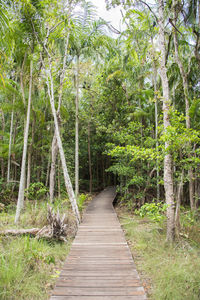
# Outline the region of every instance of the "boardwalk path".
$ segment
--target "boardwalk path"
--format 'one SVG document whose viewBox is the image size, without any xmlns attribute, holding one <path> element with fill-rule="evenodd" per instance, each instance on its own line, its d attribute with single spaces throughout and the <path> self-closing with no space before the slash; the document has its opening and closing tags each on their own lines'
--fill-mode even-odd
<svg viewBox="0 0 200 300">
<path fill-rule="evenodd" d="M 89 205 L 72 246 L 68 257 L 64 265 L 50 300 L 130 300 L 142 300 L 146 299 L 143 287 L 142 287 L 128 246 L 125 240 L 124 235 L 112 205 L 113 200 L 116 194 L 114 188 L 107 188 L 95 197 Z"/>
</svg>

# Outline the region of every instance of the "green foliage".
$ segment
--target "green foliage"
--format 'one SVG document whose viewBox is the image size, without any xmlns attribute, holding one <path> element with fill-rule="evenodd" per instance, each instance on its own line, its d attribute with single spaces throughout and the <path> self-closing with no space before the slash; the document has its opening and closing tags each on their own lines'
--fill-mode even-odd
<svg viewBox="0 0 200 300">
<path fill-rule="evenodd" d="M 69 245 L 63 244 L 55 244 L 40 240 L 40 241 L 28 237 L 12 238 L 1 239 L 0 246 L 0 297 L 2 300 L 19 299 L 47 299 L 49 291 L 50 284 L 52 284 L 54 280 L 52 276 L 55 272 L 55 268 L 59 261 L 64 259 L 69 249 Z"/>
<path fill-rule="evenodd" d="M 25 190 L 25 194 L 28 199 L 33 200 L 38 200 L 44 198 L 44 197 L 46 194 L 48 190 L 47 187 L 46 188 L 42 182 L 34 182 L 36 183 L 31 183 L 28 189 Z"/>
<path fill-rule="evenodd" d="M 12 189 L 12 184 L 10 183 L 4 182 L 3 179 L 0 179 L 0 202 L 4 203 L 5 205 L 9 205 L 12 201 L 13 192 Z"/>
<path fill-rule="evenodd" d="M 153 221 L 158 223 L 164 220 L 166 217 L 164 213 L 167 209 L 167 204 L 163 204 L 162 202 L 155 203 L 157 202 L 154 202 L 150 203 L 145 203 L 139 210 L 135 210 L 135 213 L 140 216 L 143 217 L 147 216 L 147 217 Z"/>
<path fill-rule="evenodd" d="M 65 213 L 69 231 L 68 238 L 67 236 L 68 243 L 57 242 L 53 241 L 47 241 L 43 239 L 38 240 L 29 236 L 21 237 L 0 237 L 0 299 L 4 300 L 31 299 L 38 299 L 43 300 L 49 298 L 49 291 L 59 274 L 60 264 L 66 257 L 69 251 L 74 232 L 73 228 L 74 228 L 75 220 L 69 208 L 68 200 L 56 199 L 55 203 L 50 204 L 56 210 L 58 206 L 61 214 Z M 20 228 L 31 228 L 35 227 L 42 228 L 47 222 L 47 203 L 40 201 L 31 201 L 26 203 L 26 210 L 21 214 Z M 9 205 L 4 212 L 0 212 L 0 230 L 11 228 L 17 229 L 18 227 L 14 225 L 15 211 L 15 206 Z"/>
<path fill-rule="evenodd" d="M 86 194 L 80 194 L 78 198 L 78 202 L 77 200 L 78 204 L 78 207 L 80 211 L 81 212 L 82 212 L 85 206 L 85 203 L 88 197 L 88 195 Z"/>
<path fill-rule="evenodd" d="M 178 242 L 173 245 L 169 246 L 166 244 L 165 231 L 162 224 L 158 224 L 149 220 L 145 220 L 140 217 L 133 217 L 129 215 L 123 214 L 121 216 L 121 222 L 126 233 L 126 236 L 129 241 L 136 265 L 139 272 L 144 280 L 151 281 L 147 285 L 152 287 L 149 291 L 150 295 L 148 297 L 149 299 L 158 300 L 164 299 L 169 300 L 189 300 L 199 300 L 200 276 L 200 270 L 199 243 L 194 246 L 192 241 L 181 237 Z M 196 223 L 197 228 L 200 223 Z M 196 234 L 200 234 L 196 230 Z"/>
</svg>

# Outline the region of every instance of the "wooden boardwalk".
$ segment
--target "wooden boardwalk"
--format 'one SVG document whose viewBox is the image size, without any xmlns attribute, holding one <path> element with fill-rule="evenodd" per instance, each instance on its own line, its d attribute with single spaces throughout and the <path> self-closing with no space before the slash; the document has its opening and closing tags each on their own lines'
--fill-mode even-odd
<svg viewBox="0 0 200 300">
<path fill-rule="evenodd" d="M 84 215 L 83 222 L 80 224 L 79 229 L 68 256 L 52 294 L 50 300 L 131 300 L 142 300 L 147 299 L 144 290 L 142 286 L 134 263 L 131 254 L 112 204 L 116 194 L 114 188 L 107 188 L 95 197 L 89 205 Z"/>
</svg>

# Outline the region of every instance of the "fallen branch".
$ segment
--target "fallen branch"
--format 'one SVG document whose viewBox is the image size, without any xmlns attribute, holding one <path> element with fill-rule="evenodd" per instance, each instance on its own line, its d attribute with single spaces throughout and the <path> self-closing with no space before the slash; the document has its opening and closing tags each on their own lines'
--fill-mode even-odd
<svg viewBox="0 0 200 300">
<path fill-rule="evenodd" d="M 47 215 L 48 225 L 47 225 L 40 229 L 41 228 L 21 229 L 12 229 L 1 231 L 0 230 L 0 235 L 11 235 L 15 236 L 20 235 L 25 235 L 27 234 L 35 236 L 38 240 L 40 238 L 53 239 L 60 240 L 66 242 L 67 242 L 66 237 L 66 230 L 67 224 L 65 224 L 65 216 L 64 214 L 61 218 L 59 211 L 59 209 L 56 214 L 50 206 L 49 205 L 48 207 L 48 211 Z"/>
<path fill-rule="evenodd" d="M 0 230 L 0 235 L 11 235 L 15 236 L 20 235 L 24 235 L 28 234 L 36 236 L 35 235 L 37 234 L 40 229 L 38 228 L 33 228 L 31 229 L 12 229 L 1 231 Z"/>
</svg>

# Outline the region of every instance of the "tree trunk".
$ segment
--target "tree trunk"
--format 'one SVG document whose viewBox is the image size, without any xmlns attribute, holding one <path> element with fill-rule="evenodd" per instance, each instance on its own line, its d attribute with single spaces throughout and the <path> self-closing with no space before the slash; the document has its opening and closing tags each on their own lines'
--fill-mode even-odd
<svg viewBox="0 0 200 300">
<path fill-rule="evenodd" d="M 3 144 L 4 137 L 5 125 L 5 121 L 4 114 L 2 109 L 0 109 L 0 111 L 2 122 L 2 135 L 0 135 L 0 141 L 1 139 Z M 5 170 L 4 161 L 3 157 L 0 157 L 1 167 L 1 176 L 3 180 L 5 176 Z"/>
<path fill-rule="evenodd" d="M 49 152 L 48 161 L 47 167 L 46 178 L 45 185 L 47 188 L 49 180 L 50 167 L 51 161 L 50 163 L 51 156 Z"/>
<path fill-rule="evenodd" d="M 80 69 L 79 62 L 79 56 L 77 56 L 77 62 L 76 87 L 76 99 L 75 103 L 76 109 L 75 132 L 75 193 L 77 199 L 79 192 L 79 67 Z"/>
<path fill-rule="evenodd" d="M 184 68 L 183 64 L 179 55 L 178 42 L 177 32 L 175 28 L 174 31 L 174 39 L 175 55 L 176 61 L 179 68 L 182 80 L 184 93 L 185 103 L 186 124 L 186 128 L 189 129 L 190 129 L 190 124 L 189 105 L 189 92 L 187 75 L 184 69 Z M 190 206 L 193 211 L 195 209 L 194 190 L 193 171 L 192 167 L 190 167 L 188 172 L 189 182 L 189 186 Z M 177 3 L 176 0 L 173 1 L 174 11 L 174 17 L 175 27 L 176 25 L 176 21 L 178 16 L 176 10 Z M 190 158 L 190 153 L 189 156 Z"/>
<path fill-rule="evenodd" d="M 88 124 L 88 153 L 89 169 L 89 174 L 90 178 L 89 182 L 90 180 L 89 189 L 91 195 L 92 192 L 92 170 L 91 155 L 91 150 L 90 135 L 90 121 Z"/>
<path fill-rule="evenodd" d="M 166 61 L 165 46 L 164 19 L 164 5 L 163 0 L 158 0 L 158 4 L 159 18 L 158 22 L 159 26 L 159 45 L 161 54 L 160 63 L 160 74 L 162 82 L 163 94 L 163 115 L 164 131 L 170 126 L 170 118 L 169 114 L 170 110 L 169 84 L 168 83 L 167 72 L 165 64 Z M 174 211 L 175 205 L 174 203 L 173 184 L 172 157 L 172 156 L 168 149 L 170 144 L 167 140 L 165 143 L 165 151 L 166 151 L 164 159 L 164 181 L 165 195 L 167 206 L 168 204 L 167 211 L 167 241 L 172 242 L 175 237 L 175 216 Z"/>
<path fill-rule="evenodd" d="M 11 119 L 10 129 L 9 144 L 8 159 L 7 175 L 7 183 L 9 183 L 10 179 L 10 175 L 11 159 L 11 153 L 12 143 L 13 127 L 14 111 L 12 108 Z M 15 98 L 13 100 L 13 105 L 14 107 Z"/>
<path fill-rule="evenodd" d="M 56 137 L 58 145 L 63 172 L 64 176 L 65 184 L 69 197 L 70 203 L 71 201 L 72 208 L 76 218 L 77 224 L 77 226 L 80 222 L 80 216 L 76 200 L 72 186 L 71 181 L 69 176 L 65 158 L 65 156 L 64 152 L 60 135 L 59 127 L 58 122 L 57 115 L 55 107 L 54 94 L 54 89 L 53 80 L 51 72 L 51 62 L 49 58 L 49 62 L 50 70 L 48 70 L 48 75 L 50 79 L 50 83 L 48 77 L 47 80 L 47 85 L 51 108 L 54 120 L 55 129 Z"/>
<path fill-rule="evenodd" d="M 105 188 L 106 184 L 105 186 L 105 166 L 104 161 L 104 157 L 102 154 L 101 159 L 102 171 L 102 175 L 103 179 L 102 177 L 103 188 Z"/>
<path fill-rule="evenodd" d="M 15 218 L 15 222 L 16 224 L 19 220 L 21 209 L 23 208 L 24 202 L 24 196 L 25 176 L 26 160 L 28 141 L 29 126 L 30 120 L 31 101 L 32 97 L 32 75 L 33 67 L 33 63 L 31 60 L 30 65 L 30 69 L 29 88 L 28 106 L 27 109 L 27 116 L 25 129 L 24 138 L 24 142 L 22 160 L 21 169 L 20 182 L 18 196 L 17 206 Z"/>
<path fill-rule="evenodd" d="M 26 188 L 28 189 L 30 185 L 31 179 L 31 161 L 33 149 L 34 135 L 35 131 L 34 133 L 35 127 L 35 117 L 33 120 L 32 126 L 32 130 L 31 143 L 29 147 L 28 156 L 27 172 L 27 181 Z"/>
<path fill-rule="evenodd" d="M 29 148 L 28 154 L 27 167 L 27 177 L 26 188 L 28 189 L 30 185 L 31 175 L 31 155 L 30 146 Z"/>
<path fill-rule="evenodd" d="M 61 196 L 61 189 L 60 174 L 60 159 L 58 159 L 58 172 L 57 170 L 58 176 L 58 197 L 60 200 Z"/>
<path fill-rule="evenodd" d="M 181 197 L 181 193 L 183 186 L 183 180 L 184 174 L 184 170 L 182 170 L 181 175 L 180 182 L 178 186 L 177 197 L 176 205 L 175 220 L 176 230 L 176 234 L 178 235 L 180 231 L 180 213 Z"/>
<path fill-rule="evenodd" d="M 50 187 L 49 191 L 50 195 L 50 202 L 53 202 L 54 196 L 55 177 L 56 173 L 56 161 L 58 150 L 57 140 L 56 138 L 56 134 L 54 131 L 54 135 L 52 143 L 52 148 L 51 155 L 52 155 L 51 159 L 51 163 L 50 178 Z"/>
<path fill-rule="evenodd" d="M 155 130 L 156 148 L 157 153 L 158 151 L 158 145 L 159 147 L 158 140 L 158 109 L 157 92 L 157 70 L 155 60 L 155 53 L 154 44 L 152 36 L 151 37 L 152 49 L 153 67 L 153 82 L 154 88 L 155 106 Z M 156 177 L 157 185 L 157 201 L 159 201 L 160 197 L 160 193 L 159 176 L 159 166 L 158 157 L 156 160 L 156 169 L 157 179 Z"/>
<path fill-rule="evenodd" d="M 50 197 L 50 201 L 53 202 L 54 194 L 55 179 L 56 173 L 56 160 L 58 151 L 58 147 L 56 138 L 56 134 L 54 131 L 54 134 L 52 142 L 52 155 L 51 153 L 52 159 L 50 175 L 50 180 L 49 189 Z M 58 102 L 57 115 L 59 123 L 58 122 L 59 126 L 61 122 L 60 111 L 62 101 L 63 89 L 63 85 L 65 76 L 66 66 L 67 57 L 69 38 L 70 31 L 69 28 L 71 27 L 68 27 L 68 31 L 65 43 L 65 49 L 63 61 L 63 66 L 62 71 L 60 77 L 59 97 Z M 71 14 L 71 3 L 69 9 L 68 25 L 69 25 Z"/>
</svg>

